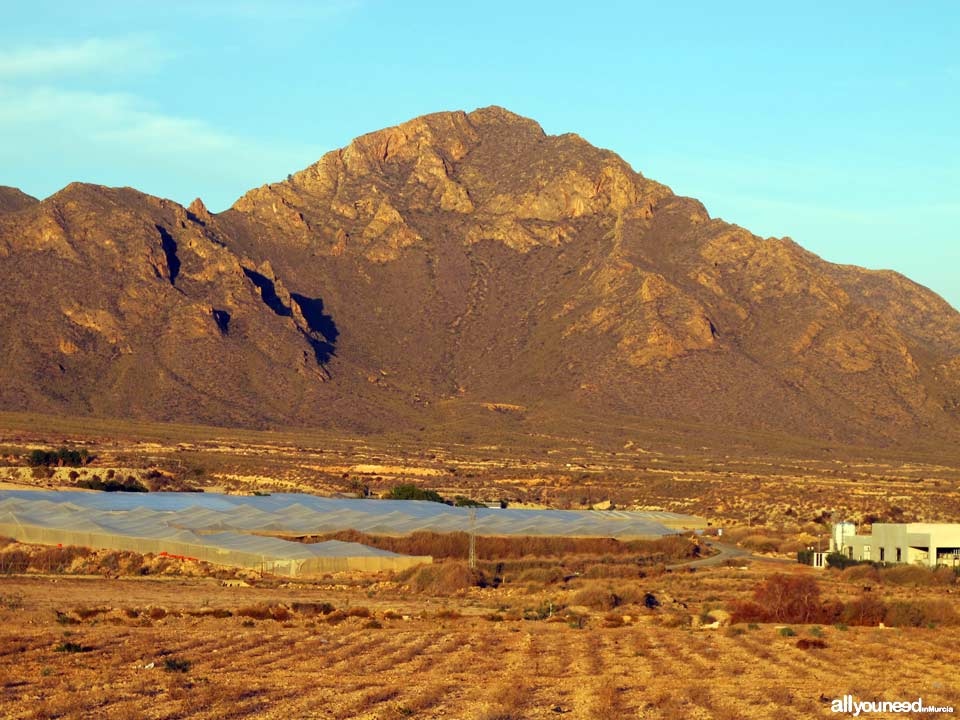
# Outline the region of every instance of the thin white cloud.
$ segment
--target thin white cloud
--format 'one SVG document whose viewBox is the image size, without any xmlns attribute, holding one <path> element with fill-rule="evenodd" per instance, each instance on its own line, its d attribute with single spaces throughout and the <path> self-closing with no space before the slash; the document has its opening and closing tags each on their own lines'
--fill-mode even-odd
<svg viewBox="0 0 960 720">
<path fill-rule="evenodd" d="M 243 21 L 313 21 L 331 19 L 354 10 L 363 4 L 361 0 L 210 0 L 199 4 L 193 0 L 174 0 L 174 4 L 179 12 L 197 17 L 204 17 Z"/>
<path fill-rule="evenodd" d="M 168 114 L 133 95 L 69 90 L 52 87 L 26 88 L 0 84 L 0 167 L 13 174 L 26 163 L 83 174 L 79 177 L 57 177 L 48 193 L 74 179 L 88 179 L 106 184 L 123 184 L 135 180 L 146 185 L 141 189 L 187 202 L 205 189 L 213 189 L 213 206 L 222 207 L 248 189 L 298 170 L 319 158 L 326 148 L 277 140 L 254 139 L 220 130 L 198 119 Z M 193 195 L 183 198 L 184 187 L 194 186 Z M 16 176 L 2 179 L 17 185 Z"/>
<path fill-rule="evenodd" d="M 53 45 L 34 45 L 0 50 L 0 79 L 14 80 L 58 77 L 107 72 L 111 73 L 137 71 L 159 65 L 167 56 L 166 52 L 159 49 L 146 39 L 138 37 L 121 38 L 90 38 L 76 42 Z"/>
<path fill-rule="evenodd" d="M 24 131 L 31 127 L 58 127 L 60 132 L 80 137 L 88 141 L 103 142 L 117 146 L 145 146 L 155 148 L 157 152 L 170 152 L 171 143 L 187 152 L 228 149 L 240 143 L 237 138 L 216 130 L 199 120 L 168 115 L 149 107 L 134 95 L 65 90 L 51 87 L 23 89 L 0 86 L 0 127 L 9 139 L 17 130 Z"/>
</svg>

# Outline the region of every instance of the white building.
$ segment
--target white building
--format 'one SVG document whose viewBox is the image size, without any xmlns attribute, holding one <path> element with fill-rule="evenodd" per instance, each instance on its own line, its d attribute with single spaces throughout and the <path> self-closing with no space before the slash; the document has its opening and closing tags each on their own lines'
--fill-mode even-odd
<svg viewBox="0 0 960 720">
<path fill-rule="evenodd" d="M 857 535 L 850 523 L 835 524 L 831 544 L 831 550 L 840 552 L 853 560 L 893 563 L 917 563 L 933 567 L 940 565 L 960 567 L 960 524 L 904 523 L 873 523 L 871 535 Z"/>
</svg>

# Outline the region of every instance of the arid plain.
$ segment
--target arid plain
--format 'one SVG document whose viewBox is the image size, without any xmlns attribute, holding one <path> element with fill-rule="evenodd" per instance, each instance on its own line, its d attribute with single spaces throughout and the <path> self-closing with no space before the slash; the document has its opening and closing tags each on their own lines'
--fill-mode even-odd
<svg viewBox="0 0 960 720">
<path fill-rule="evenodd" d="M 9 718 L 502 718 L 738 718 L 831 717 L 830 701 L 848 694 L 864 699 L 922 699 L 929 704 L 960 705 L 960 687 L 953 677 L 958 585 L 945 575 L 814 570 L 791 561 L 797 549 L 826 540 L 830 512 L 847 517 L 947 517 L 957 511 L 960 462 L 921 450 L 904 462 L 902 450 L 866 452 L 841 446 L 800 446 L 783 438 L 741 436 L 737 444 L 692 426 L 623 429 L 623 438 L 594 443 L 558 433 L 516 438 L 505 425 L 501 434 L 454 443 L 427 436 L 338 437 L 328 433 L 231 431 L 195 426 L 84 420 L 10 414 L 3 416 L 4 487 L 65 487 L 92 475 L 134 476 L 166 487 L 236 492 L 381 493 L 400 483 L 516 506 L 658 508 L 700 515 L 713 524 L 704 537 L 599 547 L 586 542 L 555 546 L 478 539 L 478 570 L 467 569 L 464 538 L 424 535 L 415 540 L 437 557 L 430 571 L 375 575 L 345 574 L 294 581 L 128 553 L 101 551 L 77 556 L 9 543 L 0 552 L 8 561 L 0 581 L 0 706 Z M 767 580 L 781 575 L 815 578 L 825 606 L 834 602 L 833 617 L 802 623 L 740 621 L 736 607 Z M 73 479 L 68 468 L 34 470 L 21 460 L 32 448 L 85 447 L 95 458 Z M 901 613 L 891 622 L 857 625 L 850 609 L 868 596 Z M 364 538 L 404 551 L 414 539 Z M 8 560 L 17 552 L 27 558 L 16 568 Z"/>
</svg>

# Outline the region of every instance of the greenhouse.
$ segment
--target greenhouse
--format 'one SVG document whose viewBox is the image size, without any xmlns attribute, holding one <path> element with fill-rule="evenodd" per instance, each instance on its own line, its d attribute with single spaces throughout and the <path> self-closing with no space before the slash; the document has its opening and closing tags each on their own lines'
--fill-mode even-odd
<svg viewBox="0 0 960 720">
<path fill-rule="evenodd" d="M 458 531 L 491 536 L 549 536 L 608 537 L 620 539 L 652 538 L 705 527 L 700 518 L 667 512 L 575 511 L 453 507 L 435 502 L 318 497 L 301 494 L 246 496 L 205 493 L 122 493 L 0 490 L 0 534 L 22 542 L 71 545 L 172 555 L 291 576 L 350 570 L 396 570 L 432 560 L 428 557 L 400 555 L 359 544 L 334 541 L 306 544 L 284 539 L 350 530 L 377 535 L 403 535 L 423 530 L 441 533 Z"/>
</svg>

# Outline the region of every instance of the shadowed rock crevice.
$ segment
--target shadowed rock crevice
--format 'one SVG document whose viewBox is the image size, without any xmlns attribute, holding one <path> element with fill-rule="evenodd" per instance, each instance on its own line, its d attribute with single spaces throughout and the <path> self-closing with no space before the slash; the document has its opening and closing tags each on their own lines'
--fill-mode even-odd
<svg viewBox="0 0 960 720">
<path fill-rule="evenodd" d="M 339 332 L 331 316 L 323 312 L 323 301 L 319 298 L 313 298 L 293 293 L 288 296 L 297 306 L 299 318 L 291 306 L 285 303 L 278 292 L 276 281 L 257 271 L 244 267 L 243 272 L 259 290 L 263 302 L 277 315 L 283 317 L 292 317 L 296 323 L 298 330 L 311 347 L 318 364 L 325 365 L 335 354 L 335 345 Z M 286 290 L 281 287 L 281 292 L 287 296 Z M 307 328 L 301 326 L 301 322 L 306 322 Z"/>
<path fill-rule="evenodd" d="M 161 246 L 165 256 L 168 269 L 168 276 L 171 285 L 175 286 L 175 282 L 180 270 L 181 263 L 177 255 L 178 246 L 175 240 L 163 226 L 157 224 L 156 227 L 160 235 L 161 241 Z"/>
<path fill-rule="evenodd" d="M 292 314 L 291 308 L 285 305 L 277 293 L 274 281 L 260 273 L 248 268 L 243 268 L 244 273 L 259 290 L 264 303 L 277 315 L 289 318 Z"/>
<path fill-rule="evenodd" d="M 334 344 L 319 339 L 306 332 L 301 329 L 300 331 L 313 350 L 315 358 L 318 364 L 322 365 L 326 365 L 335 354 L 335 348 Z"/>
<path fill-rule="evenodd" d="M 296 293 L 291 293 L 291 297 L 297 304 L 311 331 L 322 335 L 329 344 L 335 345 L 339 332 L 331 315 L 324 313 L 324 305 L 321 298 L 312 298 Z"/>
<path fill-rule="evenodd" d="M 224 310 L 216 309 L 212 309 L 212 315 L 222 335 L 229 335 L 229 326 L 231 318 L 230 313 Z"/>
</svg>

